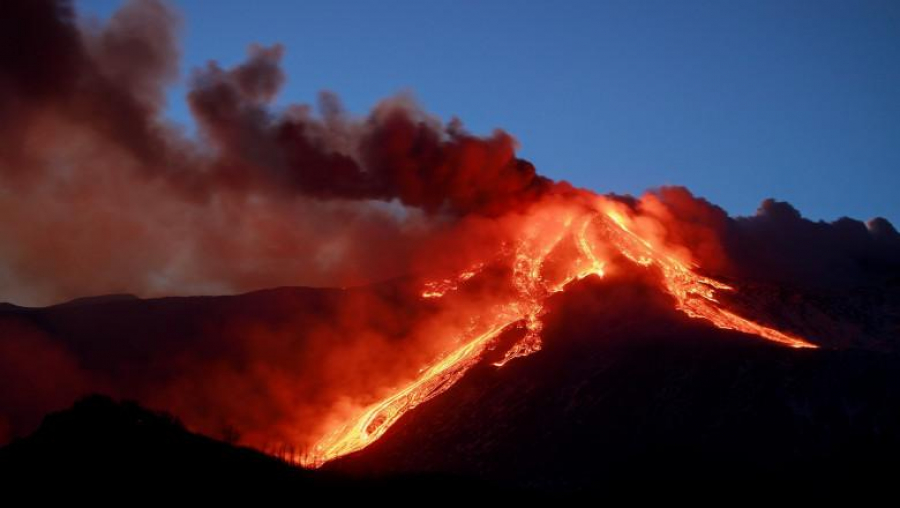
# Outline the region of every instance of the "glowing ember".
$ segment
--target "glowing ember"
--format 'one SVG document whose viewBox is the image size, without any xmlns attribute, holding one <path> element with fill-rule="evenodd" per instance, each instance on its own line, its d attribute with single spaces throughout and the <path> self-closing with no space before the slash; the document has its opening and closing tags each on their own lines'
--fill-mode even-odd
<svg viewBox="0 0 900 508">
<path fill-rule="evenodd" d="M 525 327 L 525 334 L 493 365 L 501 367 L 515 358 L 526 356 L 540 350 L 546 298 L 563 290 L 569 283 L 591 275 L 603 277 L 609 265 L 618 255 L 642 267 L 658 269 L 666 292 L 674 298 L 678 309 L 691 317 L 703 319 L 720 328 L 740 331 L 792 347 L 816 347 L 802 339 L 748 320 L 724 308 L 716 298 L 716 290 L 733 290 L 729 286 L 695 272 L 696 267 L 679 259 L 671 247 L 655 243 L 648 235 L 642 235 L 637 223 L 630 217 L 625 206 L 593 195 L 588 201 L 543 206 L 524 219 L 515 244 L 505 258 L 509 266 L 510 290 L 495 297 L 494 304 L 476 308 L 465 329 L 452 331 L 455 347 L 419 371 L 418 377 L 399 387 L 379 401 L 363 409 L 317 442 L 306 465 L 317 467 L 330 460 L 364 448 L 379 438 L 406 412 L 446 391 L 482 358 L 483 354 L 505 330 L 517 325 Z M 487 263 L 482 262 L 454 277 L 426 283 L 420 296 L 427 299 L 439 299 L 461 290 L 463 284 L 481 274 Z"/>
<path fill-rule="evenodd" d="M 424 298 L 439 298 L 443 296 L 448 292 L 457 290 L 459 285 L 477 275 L 484 267 L 484 263 L 480 263 L 470 269 L 462 272 L 457 277 L 443 279 L 438 281 L 430 282 L 426 283 L 421 296 Z"/>
</svg>

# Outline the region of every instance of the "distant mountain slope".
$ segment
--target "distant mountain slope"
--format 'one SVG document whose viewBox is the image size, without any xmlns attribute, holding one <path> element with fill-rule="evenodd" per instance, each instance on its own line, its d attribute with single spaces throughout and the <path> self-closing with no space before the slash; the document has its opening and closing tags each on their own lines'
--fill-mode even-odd
<svg viewBox="0 0 900 508">
<path fill-rule="evenodd" d="M 81 299 L 46 308 L 25 308 L 7 304 L 0 306 L 0 384 L 17 387 L 13 390 L 0 390 L 0 442 L 32 432 L 47 412 L 62 409 L 88 393 L 104 393 L 119 398 L 137 400 L 146 405 L 176 413 L 191 428 L 220 438 L 226 429 L 238 428 L 246 440 L 251 429 L 271 433 L 270 443 L 285 438 L 276 434 L 275 426 L 287 427 L 288 419 L 305 420 L 304 414 L 290 415 L 302 402 L 322 395 L 314 367 L 324 359 L 324 352 L 313 358 L 311 349 L 338 354 L 349 340 L 314 339 L 310 330 L 328 323 L 339 323 L 346 305 L 365 300 L 374 289 L 354 290 L 298 288 L 277 288 L 239 295 L 140 299 L 119 296 Z M 277 382 L 293 392 L 279 399 L 271 391 Z"/>
</svg>

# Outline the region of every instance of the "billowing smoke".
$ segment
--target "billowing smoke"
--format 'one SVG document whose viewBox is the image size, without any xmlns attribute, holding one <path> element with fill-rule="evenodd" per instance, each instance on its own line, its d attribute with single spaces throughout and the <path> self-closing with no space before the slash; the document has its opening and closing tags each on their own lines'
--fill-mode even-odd
<svg viewBox="0 0 900 508">
<path fill-rule="evenodd" d="M 548 190 L 550 181 L 536 175 L 533 166 L 515 156 L 513 137 L 500 131 L 485 139 L 467 134 L 457 121 L 445 126 L 402 96 L 384 101 L 363 119 L 345 113 L 335 95 L 323 94 L 317 111 L 303 104 L 276 109 L 271 104 L 285 78 L 278 64 L 283 48 L 251 46 L 247 62 L 226 70 L 213 63 L 193 72 L 188 100 L 199 128 L 199 140 L 189 137 L 162 116 L 165 87 L 177 77 L 177 17 L 165 4 L 152 0 L 129 2 L 106 23 L 76 20 L 68 1 L 4 1 L 0 30 L 5 36 L 0 61 L 0 274 L 0 299 L 29 304 L 50 303 L 84 295 L 125 292 L 147 295 L 233 292 L 285 284 L 341 286 L 369 282 L 401 274 L 410 261 L 410 247 L 466 214 L 498 215 Z"/>
<path fill-rule="evenodd" d="M 847 289 L 871 285 L 896 285 L 900 278 L 900 234 L 885 218 L 875 218 L 866 223 L 845 217 L 830 223 L 807 220 L 789 203 L 768 199 L 763 202 L 754 216 L 732 218 L 722 209 L 680 187 L 666 187 L 650 192 L 638 201 L 632 201 L 634 208 L 655 225 L 654 229 L 669 243 L 681 246 L 706 271 L 739 279 L 810 289 Z"/>
<path fill-rule="evenodd" d="M 323 93 L 317 106 L 272 104 L 286 78 L 279 65 L 284 48 L 251 46 L 246 62 L 229 69 L 212 62 L 191 74 L 188 101 L 198 128 L 194 137 L 164 118 L 166 88 L 178 78 L 178 16 L 159 0 L 130 1 L 107 22 L 78 19 L 68 1 L 6 0 L 0 8 L 0 301 L 41 305 L 92 295 L 128 293 L 143 297 L 234 293 L 281 286 L 361 287 L 351 290 L 284 290 L 233 298 L 79 301 L 42 311 L 0 306 L 0 440 L 30 431 L 42 414 L 92 390 L 130 398 L 179 414 L 189 426 L 210 433 L 233 426 L 253 445 L 284 442 L 307 445 L 343 413 L 375 401 L 451 345 L 455 333 L 470 333 L 473 315 L 508 297 L 510 289 L 488 275 L 470 296 L 432 302 L 421 299 L 419 283 L 474 268 L 489 274 L 496 256 L 507 256 L 518 237 L 548 233 L 530 221 L 542 211 L 569 213 L 599 196 L 537 175 L 532 165 L 516 156 L 514 138 L 500 130 L 487 137 L 471 136 L 457 120 L 444 124 L 403 96 L 382 101 L 364 118 L 349 114 L 333 94 Z M 844 288 L 897 283 L 900 272 L 900 235 L 886 220 L 811 222 L 786 203 L 765 200 L 757 216 L 734 218 L 684 188 L 657 189 L 640 198 L 613 196 L 603 198 L 629 209 L 640 232 L 707 273 L 728 278 L 810 288 Z"/>
</svg>

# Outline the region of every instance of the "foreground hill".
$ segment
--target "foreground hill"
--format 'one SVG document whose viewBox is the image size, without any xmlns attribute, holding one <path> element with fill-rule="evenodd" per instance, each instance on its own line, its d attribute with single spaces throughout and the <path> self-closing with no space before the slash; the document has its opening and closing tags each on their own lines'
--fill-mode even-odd
<svg viewBox="0 0 900 508">
<path fill-rule="evenodd" d="M 132 402 L 117 402 L 107 397 L 96 395 L 79 400 L 72 408 L 48 415 L 37 431 L 0 449 L 0 474 L 7 493 L 17 493 L 20 489 L 40 498 L 64 494 L 70 500 L 105 499 L 109 497 L 135 500 L 158 496 L 202 495 L 204 499 L 227 499 L 231 496 L 251 494 L 264 500 L 274 495 L 310 502 L 363 500 L 369 497 L 422 496 L 434 490 L 448 491 L 453 496 L 514 496 L 523 494 L 470 479 L 438 475 L 401 475 L 373 480 L 319 471 L 309 471 L 248 448 L 240 447 L 190 432 L 174 416 L 146 409 Z M 124 491 L 127 497 L 117 497 Z"/>
</svg>

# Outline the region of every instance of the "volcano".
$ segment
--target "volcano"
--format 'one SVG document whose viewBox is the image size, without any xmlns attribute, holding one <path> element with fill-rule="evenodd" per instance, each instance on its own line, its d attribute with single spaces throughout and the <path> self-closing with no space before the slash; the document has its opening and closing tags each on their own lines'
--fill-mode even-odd
<svg viewBox="0 0 900 508">
<path fill-rule="evenodd" d="M 276 100 L 287 78 L 281 67 L 284 46 L 249 45 L 246 60 L 227 67 L 210 60 L 184 81 L 192 130 L 166 118 L 168 89 L 179 78 L 178 14 L 161 0 L 129 0 L 107 20 L 81 19 L 67 0 L 6 0 L 0 8 L 0 32 L 13 41 L 0 46 L 0 299 L 0 348 L 0 464 L 19 477 L 100 473 L 121 479 L 115 464 L 164 484 L 199 468 L 214 476 L 336 489 L 385 481 L 402 492 L 403 478 L 424 476 L 497 491 L 553 496 L 703 485 L 806 489 L 819 482 L 835 488 L 887 481 L 898 469 L 900 309 L 900 234 L 887 219 L 812 221 L 786 202 L 766 198 L 753 216 L 734 216 L 684 187 L 662 186 L 636 196 L 583 188 L 545 176 L 518 154 L 519 142 L 503 129 L 474 135 L 456 118 L 440 120 L 405 94 L 387 98 L 362 115 L 346 111 L 335 94 L 322 91 L 315 107 Z M 53 449 L 63 450 L 65 467 L 54 467 Z"/>
</svg>

